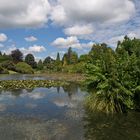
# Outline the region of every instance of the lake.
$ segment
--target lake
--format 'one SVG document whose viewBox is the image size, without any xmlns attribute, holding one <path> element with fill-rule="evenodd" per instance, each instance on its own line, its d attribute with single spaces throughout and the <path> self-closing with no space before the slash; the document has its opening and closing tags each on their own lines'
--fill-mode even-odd
<svg viewBox="0 0 140 140">
<path fill-rule="evenodd" d="M 121 115 L 108 115 L 101 113 L 96 112 L 91 114 L 88 110 L 84 108 L 84 99 L 88 92 L 82 90 L 76 83 L 71 83 L 70 86 L 61 87 L 53 88 L 44 88 L 26 89 L 6 91 L 0 91 L 0 140 L 119 140 L 140 140 L 140 112 L 131 112 L 127 114 Z M 43 79 L 41 80 L 49 79 L 48 77 L 31 75 L 1 75 L 0 80 L 8 80 L 15 79 L 19 80 L 24 79 L 32 79 L 36 80 Z"/>
</svg>

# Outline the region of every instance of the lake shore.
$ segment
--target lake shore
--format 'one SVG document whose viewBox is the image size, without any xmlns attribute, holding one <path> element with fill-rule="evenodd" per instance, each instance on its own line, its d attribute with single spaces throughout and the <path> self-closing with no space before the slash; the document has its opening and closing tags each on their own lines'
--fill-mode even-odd
<svg viewBox="0 0 140 140">
<path fill-rule="evenodd" d="M 83 74 L 71 73 L 45 73 L 41 74 L 36 74 L 34 75 L 41 76 L 45 77 L 49 79 L 64 81 L 73 82 L 83 82 L 85 80 L 85 76 Z"/>
</svg>

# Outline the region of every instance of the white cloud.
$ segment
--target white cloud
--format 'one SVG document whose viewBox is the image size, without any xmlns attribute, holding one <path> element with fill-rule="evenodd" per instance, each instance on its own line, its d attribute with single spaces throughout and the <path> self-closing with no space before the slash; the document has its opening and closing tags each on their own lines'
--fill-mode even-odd
<svg viewBox="0 0 140 140">
<path fill-rule="evenodd" d="M 18 49 L 25 55 L 29 54 L 30 53 L 34 54 L 35 53 L 40 53 L 46 51 L 46 48 L 44 46 L 34 45 L 27 48 L 23 47 L 22 48 L 18 48 L 14 45 L 16 44 L 12 44 L 11 46 L 5 47 L 8 49 L 4 50 L 1 51 L 7 54 L 10 54 L 11 52 L 12 51 Z"/>
<path fill-rule="evenodd" d="M 76 36 L 72 36 L 70 37 L 65 38 L 67 39 L 63 38 L 58 38 L 55 40 L 54 41 L 52 44 L 52 45 L 57 47 L 60 48 L 66 48 L 70 47 L 75 48 L 81 48 L 80 43 L 79 45 L 79 41 Z"/>
<path fill-rule="evenodd" d="M 46 23 L 48 19 L 48 15 L 50 11 L 50 7 L 51 8 L 49 3 L 48 0 L 23 0 L 25 1 L 19 0 L 1 0 L 0 3 L 0 28 L 15 27 L 38 27 L 42 26 Z"/>
<path fill-rule="evenodd" d="M 0 42 L 5 42 L 8 38 L 6 34 L 2 33 L 0 33 Z"/>
<path fill-rule="evenodd" d="M 132 15 L 135 11 L 135 7 L 133 1 L 127 0 L 75 0 L 71 1 L 67 0 L 58 0 L 57 6 L 54 8 L 54 12 L 52 12 L 52 18 L 54 21 L 54 22 L 59 24 L 61 21 L 64 25 L 64 21 L 66 24 L 71 23 L 94 23 L 115 23 L 124 21 L 129 20 Z M 61 17 L 60 18 L 60 19 L 57 18 Z M 61 12 L 58 11 L 60 10 Z"/>
<path fill-rule="evenodd" d="M 76 25 L 65 29 L 64 32 L 65 34 L 70 35 L 83 35 L 92 34 L 93 32 L 93 27 L 90 25 L 85 25 L 79 26 L 81 25 Z"/>
<path fill-rule="evenodd" d="M 28 47 L 30 48 L 26 48 L 22 47 L 24 48 L 18 48 L 25 54 L 23 55 L 27 55 L 29 53 L 40 53 L 46 51 L 46 48 L 44 46 L 34 45 L 32 46 Z"/>
<path fill-rule="evenodd" d="M 93 42 L 84 43 L 80 43 L 80 42 L 76 36 L 70 36 L 72 37 L 62 38 L 58 38 L 52 42 L 52 45 L 59 48 L 70 48 L 68 47 L 79 49 L 92 47 L 93 43 Z"/>
<path fill-rule="evenodd" d="M 33 36 L 28 36 L 30 37 L 26 37 L 25 40 L 28 42 L 33 42 L 39 40 L 37 38 Z"/>
<path fill-rule="evenodd" d="M 64 25 L 64 24 L 66 20 L 67 19 L 66 14 L 63 7 L 61 5 L 57 5 L 53 7 L 52 8 L 51 15 L 50 19 L 54 22 L 54 24 Z"/>
<path fill-rule="evenodd" d="M 46 48 L 43 46 L 34 45 L 34 46 L 29 47 L 29 50 L 32 52 L 41 52 L 46 51 Z"/>
</svg>

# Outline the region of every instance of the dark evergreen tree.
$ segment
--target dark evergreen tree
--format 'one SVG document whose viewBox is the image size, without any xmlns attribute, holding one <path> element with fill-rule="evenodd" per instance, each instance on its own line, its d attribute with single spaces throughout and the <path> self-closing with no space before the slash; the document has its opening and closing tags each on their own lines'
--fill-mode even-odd
<svg viewBox="0 0 140 140">
<path fill-rule="evenodd" d="M 34 54 L 27 54 L 25 58 L 25 62 L 33 68 L 37 68 L 37 64 L 33 55 Z"/>
<path fill-rule="evenodd" d="M 41 70 L 43 69 L 43 63 L 41 59 L 40 59 L 37 66 L 38 69 Z"/>
<path fill-rule="evenodd" d="M 13 59 L 14 63 L 22 62 L 23 60 L 23 53 L 18 49 L 14 50 L 11 52 L 12 61 Z"/>
<path fill-rule="evenodd" d="M 47 70 L 53 70 L 54 68 L 54 63 L 55 61 L 49 56 L 47 57 L 46 57 L 43 63 Z"/>
<path fill-rule="evenodd" d="M 58 52 L 57 55 L 56 61 L 60 61 L 60 54 Z"/>
</svg>

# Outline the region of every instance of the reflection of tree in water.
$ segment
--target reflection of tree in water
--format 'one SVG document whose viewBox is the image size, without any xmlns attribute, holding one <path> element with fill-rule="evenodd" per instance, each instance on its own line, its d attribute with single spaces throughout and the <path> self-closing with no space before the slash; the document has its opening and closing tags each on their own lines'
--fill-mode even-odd
<svg viewBox="0 0 140 140">
<path fill-rule="evenodd" d="M 91 113 L 87 111 L 86 111 L 84 119 L 85 138 L 87 140 L 126 140 L 136 140 L 140 139 L 140 113 L 133 112 L 123 115 L 125 114 L 115 115 L 108 115 L 101 113 Z"/>
<path fill-rule="evenodd" d="M 34 89 L 26 89 L 27 92 L 31 93 Z"/>
<path fill-rule="evenodd" d="M 13 95 L 18 97 L 19 96 L 24 93 L 24 90 L 22 89 L 17 89 L 15 90 L 10 90 L 10 93 Z"/>
<path fill-rule="evenodd" d="M 79 88 L 78 84 L 74 83 L 69 84 L 71 85 L 67 85 L 62 87 L 64 91 L 64 92 L 68 93 L 69 98 L 73 97 L 71 96 L 77 93 L 78 91 L 78 86 Z"/>
<path fill-rule="evenodd" d="M 2 90 L 0 90 L 0 94 L 2 94 Z"/>
<path fill-rule="evenodd" d="M 61 86 L 57 87 L 57 93 L 60 93 L 60 87 Z"/>
</svg>

